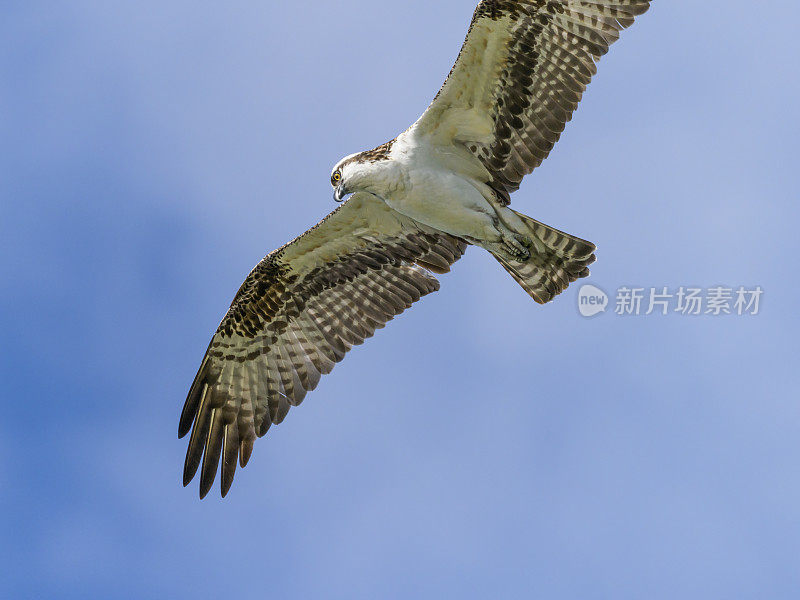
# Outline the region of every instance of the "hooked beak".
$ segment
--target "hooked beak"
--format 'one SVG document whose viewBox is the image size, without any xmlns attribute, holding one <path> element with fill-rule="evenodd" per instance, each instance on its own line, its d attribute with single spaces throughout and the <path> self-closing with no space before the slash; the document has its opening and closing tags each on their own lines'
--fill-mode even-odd
<svg viewBox="0 0 800 600">
<path fill-rule="evenodd" d="M 334 200 L 337 202 L 342 202 L 345 196 L 349 193 L 345 185 L 342 181 L 335 189 L 334 194 Z"/>
</svg>

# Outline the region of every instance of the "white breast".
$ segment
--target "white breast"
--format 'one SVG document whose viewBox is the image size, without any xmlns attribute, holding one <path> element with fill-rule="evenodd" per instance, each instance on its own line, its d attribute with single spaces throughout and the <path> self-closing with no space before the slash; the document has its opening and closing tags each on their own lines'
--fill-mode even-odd
<svg viewBox="0 0 800 600">
<path fill-rule="evenodd" d="M 469 239 L 493 239 L 497 234 L 493 221 L 495 211 L 478 190 L 464 177 L 445 168 L 437 158 L 423 146 L 412 147 L 404 139 L 405 144 L 401 145 L 395 159 L 401 168 L 403 184 L 393 191 L 388 191 L 384 198 L 388 205 L 395 210 L 420 222 L 450 234 Z"/>
</svg>

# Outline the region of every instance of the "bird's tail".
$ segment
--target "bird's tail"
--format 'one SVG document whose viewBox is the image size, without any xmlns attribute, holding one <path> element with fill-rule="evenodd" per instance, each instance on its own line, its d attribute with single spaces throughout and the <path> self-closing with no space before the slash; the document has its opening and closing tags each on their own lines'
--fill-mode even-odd
<svg viewBox="0 0 800 600">
<path fill-rule="evenodd" d="M 520 213 L 514 211 L 521 220 L 528 231 L 528 236 L 532 242 L 530 258 L 524 261 L 511 260 L 494 252 L 492 254 L 536 302 L 542 304 L 546 303 L 565 290 L 571 282 L 589 275 L 588 266 L 596 260 L 594 253 L 597 248 L 592 243 L 557 230 Z"/>
</svg>

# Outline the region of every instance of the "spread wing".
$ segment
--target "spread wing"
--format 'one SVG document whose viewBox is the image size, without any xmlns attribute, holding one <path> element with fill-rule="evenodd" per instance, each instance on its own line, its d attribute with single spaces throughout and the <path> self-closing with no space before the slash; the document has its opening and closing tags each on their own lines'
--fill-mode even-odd
<svg viewBox="0 0 800 600">
<path fill-rule="evenodd" d="M 244 281 L 210 344 L 190 390 L 179 423 L 179 438 L 191 431 L 184 469 L 184 486 L 191 481 L 201 464 L 200 497 L 204 497 L 212 487 L 221 458 L 221 487 L 223 498 L 232 484 L 237 462 L 244 468 L 251 455 L 255 439 L 284 419 L 290 407 L 300 404 L 308 391 L 314 390 L 322 374 L 328 374 L 351 347 L 362 342 L 421 297 L 439 289 L 439 283 L 428 271 L 443 273 L 464 254 L 466 242 L 420 224 L 397 213 L 369 194 L 357 194 L 304 235 L 265 257 Z"/>
<path fill-rule="evenodd" d="M 510 193 L 517 190 L 523 178 L 541 164 L 551 151 L 571 117 L 596 70 L 596 63 L 625 28 L 649 8 L 650 0 L 483 0 L 477 7 L 465 42 L 450 75 L 431 105 L 414 126 L 417 133 L 442 146 L 460 146 L 460 151 L 472 164 L 472 174 L 491 186 L 508 203 Z"/>
</svg>

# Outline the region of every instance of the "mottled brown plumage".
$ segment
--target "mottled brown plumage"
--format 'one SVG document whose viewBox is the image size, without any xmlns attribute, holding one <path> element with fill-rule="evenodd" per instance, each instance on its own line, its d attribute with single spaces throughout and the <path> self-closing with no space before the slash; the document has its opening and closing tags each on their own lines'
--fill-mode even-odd
<svg viewBox="0 0 800 600">
<path fill-rule="evenodd" d="M 479 160 L 487 172 L 486 183 L 497 190 L 500 201 L 508 203 L 510 194 L 518 189 L 523 178 L 541 164 L 549 154 L 569 121 L 596 69 L 596 63 L 619 37 L 620 31 L 633 23 L 635 17 L 649 9 L 650 0 L 483 0 L 476 9 L 465 42 L 449 77 L 417 125 L 423 130 L 434 130 L 444 111 L 459 108 L 473 110 L 486 116 L 491 124 L 491 135 L 483 140 L 463 138 L 459 142 Z M 480 68 L 492 73 L 484 83 L 480 76 Z"/>
<path fill-rule="evenodd" d="M 353 345 L 358 345 L 426 294 L 438 290 L 439 283 L 427 270 L 443 273 L 462 256 L 467 243 L 402 217 L 368 194 L 357 194 L 324 220 L 302 236 L 264 258 L 246 278 L 212 340 L 186 400 L 179 426 L 180 438 L 191 431 L 184 472 L 184 484 L 188 484 L 201 467 L 200 495 L 204 497 L 212 486 L 221 459 L 223 496 L 230 489 L 237 463 L 244 467 L 251 455 L 254 441 L 284 419 L 291 406 L 300 405 L 307 392 L 315 389 L 321 375 L 329 373 Z"/>
</svg>

